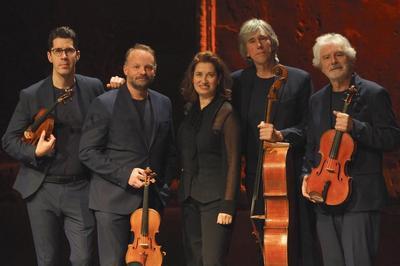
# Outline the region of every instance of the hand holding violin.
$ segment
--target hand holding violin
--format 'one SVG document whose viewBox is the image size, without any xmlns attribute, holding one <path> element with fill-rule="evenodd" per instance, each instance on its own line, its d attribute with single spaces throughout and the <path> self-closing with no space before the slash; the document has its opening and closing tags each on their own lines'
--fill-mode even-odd
<svg viewBox="0 0 400 266">
<path fill-rule="evenodd" d="M 308 181 L 309 175 L 305 175 L 303 178 L 302 185 L 302 195 L 309 200 L 314 203 L 316 203 L 316 201 L 312 199 L 307 191 Z"/>
<path fill-rule="evenodd" d="M 140 188 L 144 186 L 147 175 L 150 175 L 150 182 L 153 183 L 155 182 L 154 175 L 153 175 L 144 169 L 140 168 L 134 168 L 132 171 L 130 176 L 128 180 L 128 184 L 135 188 Z"/>
<path fill-rule="evenodd" d="M 353 126 L 353 121 L 351 117 L 346 113 L 335 111 L 333 111 L 333 114 L 336 116 L 335 129 L 336 130 L 343 132 L 349 132 L 352 130 Z"/>
<path fill-rule="evenodd" d="M 36 157 L 42 157 L 51 153 L 54 149 L 55 145 L 55 141 L 56 139 L 53 134 L 50 134 L 50 136 L 47 140 L 45 137 L 45 131 L 42 131 L 36 147 L 35 152 Z"/>
</svg>

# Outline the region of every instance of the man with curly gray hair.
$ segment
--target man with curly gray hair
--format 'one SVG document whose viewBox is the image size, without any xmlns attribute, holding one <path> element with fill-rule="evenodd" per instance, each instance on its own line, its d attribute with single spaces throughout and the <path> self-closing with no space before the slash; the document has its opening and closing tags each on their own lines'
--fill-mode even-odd
<svg viewBox="0 0 400 266">
<path fill-rule="evenodd" d="M 317 231 L 320 242 L 324 264 L 326 266 L 336 266 L 340 265 L 353 266 L 372 266 L 378 250 L 380 217 L 379 210 L 385 204 L 386 193 L 382 165 L 382 155 L 384 151 L 392 150 L 400 146 L 400 129 L 396 123 L 389 95 L 383 87 L 376 83 L 362 78 L 353 71 L 357 53 L 346 37 L 336 33 L 328 33 L 317 38 L 313 50 L 314 56 L 313 63 L 329 80 L 329 84 L 310 97 L 307 137 L 306 159 L 303 166 L 303 179 L 302 192 L 305 197 L 316 204 L 318 199 L 310 196 L 308 192 L 309 173 L 320 161 L 318 153 L 321 136 L 327 130 L 332 129 L 350 134 L 357 146 L 351 162 L 347 167 L 347 175 L 352 178 L 350 197 L 342 206 L 328 206 L 322 201 L 315 205 Z M 349 87 L 355 85 L 357 92 L 353 97 L 347 112 L 343 112 L 344 99 L 347 95 Z"/>
</svg>

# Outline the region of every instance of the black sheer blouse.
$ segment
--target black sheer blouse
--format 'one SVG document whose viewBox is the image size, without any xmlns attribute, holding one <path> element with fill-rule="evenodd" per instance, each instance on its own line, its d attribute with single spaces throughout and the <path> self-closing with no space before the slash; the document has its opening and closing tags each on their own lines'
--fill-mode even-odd
<svg viewBox="0 0 400 266">
<path fill-rule="evenodd" d="M 210 104 L 201 110 L 198 102 L 194 103 L 181 125 L 178 132 L 178 145 L 182 167 L 182 172 L 179 192 L 180 200 L 183 201 L 190 197 L 202 203 L 209 203 L 217 200 L 221 200 L 220 210 L 225 213 L 234 214 L 236 196 L 239 188 L 240 170 L 240 128 L 238 119 L 232 108 L 231 104 L 221 97 L 215 97 Z"/>
</svg>

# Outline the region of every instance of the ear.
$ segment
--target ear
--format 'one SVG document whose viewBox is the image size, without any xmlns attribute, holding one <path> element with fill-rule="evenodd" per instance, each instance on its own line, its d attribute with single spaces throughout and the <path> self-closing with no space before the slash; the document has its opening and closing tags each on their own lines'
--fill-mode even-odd
<svg viewBox="0 0 400 266">
<path fill-rule="evenodd" d="M 54 63 L 52 61 L 51 52 L 47 51 L 47 57 L 49 62 L 52 63 Z"/>
<path fill-rule="evenodd" d="M 78 49 L 76 52 L 76 60 L 79 61 L 80 57 L 80 52 Z"/>
<path fill-rule="evenodd" d="M 127 67 L 124 63 L 123 70 L 124 73 L 126 77 L 127 75 L 127 71 L 128 73 Z"/>
</svg>

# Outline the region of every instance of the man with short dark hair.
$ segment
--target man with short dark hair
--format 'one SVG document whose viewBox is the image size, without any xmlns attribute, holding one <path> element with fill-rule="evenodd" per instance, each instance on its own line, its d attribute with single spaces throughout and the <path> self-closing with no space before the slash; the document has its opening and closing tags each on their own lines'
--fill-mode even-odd
<svg viewBox="0 0 400 266">
<path fill-rule="evenodd" d="M 70 251 L 70 261 L 72 265 L 91 265 L 94 247 L 94 233 L 95 225 L 93 215 L 88 207 L 89 174 L 87 170 L 80 162 L 78 156 L 78 145 L 81 134 L 81 127 L 90 102 L 104 91 L 102 83 L 97 79 L 76 74 L 75 67 L 80 57 L 80 53 L 75 32 L 70 27 L 58 27 L 49 34 L 49 49 L 47 53 L 48 60 L 53 66 L 51 75 L 45 79 L 38 82 L 20 92 L 20 98 L 5 134 L 2 139 L 3 150 L 22 163 L 14 185 L 15 189 L 19 191 L 26 202 L 30 220 L 38 263 L 40 265 L 60 265 L 59 258 L 61 231 L 64 231 L 69 243 Z M 30 134 L 23 133 L 33 123 L 32 118 L 43 108 L 48 109 L 61 97 L 72 90 L 72 97 L 67 101 L 57 104 L 50 114 L 55 118 L 54 132 L 43 132 L 38 134 L 38 143 L 33 145 L 23 142 L 21 138 Z"/>
</svg>

